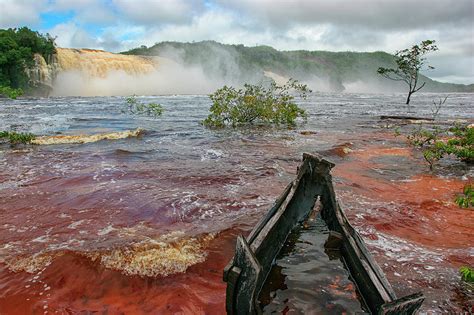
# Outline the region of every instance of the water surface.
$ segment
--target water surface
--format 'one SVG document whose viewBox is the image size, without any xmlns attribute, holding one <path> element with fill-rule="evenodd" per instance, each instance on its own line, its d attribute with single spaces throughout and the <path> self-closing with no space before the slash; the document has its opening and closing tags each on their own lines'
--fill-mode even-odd
<svg viewBox="0 0 474 315">
<path fill-rule="evenodd" d="M 293 178 L 303 152 L 323 153 L 337 163 L 334 173 L 337 193 L 350 220 L 362 235 L 399 295 L 423 290 L 427 298 L 423 307 L 424 312 L 462 311 L 472 307 L 472 296 L 459 281 L 458 267 L 474 263 L 474 216 L 472 211 L 458 208 L 453 202 L 456 195 L 473 176 L 472 167 L 453 161 L 445 161 L 441 170 L 430 174 L 419 153 L 413 150 L 377 117 L 407 112 L 402 95 L 354 94 L 314 94 L 309 100 L 299 102 L 309 113 L 308 122 L 295 128 L 255 128 L 250 130 L 214 131 L 204 128 L 199 122 L 206 117 L 210 102 L 206 96 L 174 96 L 140 97 L 140 101 L 161 103 L 166 110 L 160 119 L 128 115 L 124 98 L 116 97 L 0 100 L 0 130 L 28 131 L 40 135 L 71 134 L 89 134 L 142 128 L 147 131 L 141 137 L 79 145 L 75 144 L 44 146 L 0 146 L 0 313 L 60 312 L 193 313 L 221 314 L 224 310 L 225 285 L 222 281 L 222 270 L 232 256 L 236 235 L 248 232 Z M 474 119 L 473 97 L 468 94 L 451 94 L 440 114 L 441 119 Z M 419 94 L 414 97 L 410 115 L 430 117 L 432 101 L 444 96 L 436 94 Z M 341 145 L 352 151 L 341 155 Z"/>
</svg>

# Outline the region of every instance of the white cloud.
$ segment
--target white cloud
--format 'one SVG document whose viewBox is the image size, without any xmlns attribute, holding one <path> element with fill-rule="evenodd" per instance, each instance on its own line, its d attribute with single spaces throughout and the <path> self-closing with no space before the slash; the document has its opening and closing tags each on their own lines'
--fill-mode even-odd
<svg viewBox="0 0 474 315">
<path fill-rule="evenodd" d="M 102 1 L 92 0 L 73 0 L 75 1 L 67 0 L 53 0 L 52 4 L 52 8 L 56 10 L 64 10 L 81 9 L 85 9 L 89 8 L 94 7 L 99 3 L 103 2 Z"/>
<path fill-rule="evenodd" d="M 193 17 L 203 9 L 202 1 L 194 0 L 143 0 L 138 2 L 133 0 L 112 0 L 117 9 L 125 18 L 140 24 L 156 25 L 167 24 L 167 23 L 178 24 L 189 22 Z"/>
<path fill-rule="evenodd" d="M 112 9 L 108 4 L 106 0 L 73 0 L 75 1 L 67 0 L 53 0 L 49 8 L 49 11 L 54 12 L 65 12 L 72 11 L 76 14 L 75 18 L 75 22 L 84 24 L 91 23 L 104 25 L 105 24 L 113 24 L 117 19 Z"/>
<path fill-rule="evenodd" d="M 193 19 L 191 23 L 180 25 L 166 25 L 160 28 L 155 28 L 155 30 L 147 33 L 143 39 L 147 41 L 148 44 L 152 44 L 156 41 L 171 41 L 175 40 L 184 41 L 196 41 L 212 39 L 223 41 L 230 36 L 232 37 L 233 30 L 235 25 L 232 16 L 223 12 L 217 12 L 209 11 Z"/>
<path fill-rule="evenodd" d="M 93 46 L 95 40 L 81 29 L 73 22 L 58 24 L 53 28 L 48 31 L 53 37 L 57 37 L 56 40 L 56 44 L 61 47 L 80 48 L 84 47 L 97 48 Z M 85 44 L 86 46 L 81 45 Z"/>
<path fill-rule="evenodd" d="M 0 0 L 0 28 L 12 28 L 24 26 L 33 26 L 37 25 L 40 21 L 40 15 L 41 9 L 46 6 L 46 0 L 37 0 L 33 1 L 25 0 Z"/>
<path fill-rule="evenodd" d="M 242 12 L 274 27 L 286 27 L 293 24 L 322 24 L 327 23 L 339 25 L 356 25 L 370 27 L 375 27 L 379 29 L 398 29 L 421 28 L 432 25 L 438 25 L 442 23 L 461 22 L 467 23 L 472 20 L 473 4 L 471 0 L 415 0 L 360 0 L 356 1 L 338 0 L 297 0 L 293 1 L 283 0 L 216 0 L 221 6 Z"/>
<path fill-rule="evenodd" d="M 100 49 L 110 51 L 120 51 L 124 49 L 124 43 L 118 40 L 116 36 L 117 32 L 115 28 L 106 29 L 101 36 L 93 36 L 71 21 L 70 23 L 59 24 L 48 32 L 53 36 L 57 36 L 56 42 L 59 47 L 78 48 L 83 48 Z"/>
</svg>

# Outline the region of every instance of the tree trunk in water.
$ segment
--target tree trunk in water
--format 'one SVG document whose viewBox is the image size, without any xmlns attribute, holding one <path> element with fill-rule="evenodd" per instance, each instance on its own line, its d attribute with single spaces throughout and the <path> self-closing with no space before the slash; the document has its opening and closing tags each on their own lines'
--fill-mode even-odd
<svg viewBox="0 0 474 315">
<path fill-rule="evenodd" d="M 406 102 L 406 105 L 409 105 L 410 101 L 410 99 L 412 92 L 409 92 L 408 95 Z"/>
</svg>

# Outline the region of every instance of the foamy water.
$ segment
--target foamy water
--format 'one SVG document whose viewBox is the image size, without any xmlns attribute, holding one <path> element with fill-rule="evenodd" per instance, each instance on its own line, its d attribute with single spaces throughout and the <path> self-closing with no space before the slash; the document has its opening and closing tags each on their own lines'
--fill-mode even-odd
<svg viewBox="0 0 474 315">
<path fill-rule="evenodd" d="M 469 301 L 459 284 L 458 267 L 472 262 L 474 229 L 472 211 L 458 209 L 452 202 L 455 194 L 472 175 L 472 168 L 455 162 L 445 172 L 430 174 L 420 158 L 377 117 L 406 111 L 403 95 L 337 94 L 317 94 L 301 104 L 309 113 L 308 124 L 295 128 L 209 131 L 198 123 L 206 117 L 210 102 L 206 96 L 177 96 L 139 97 L 141 101 L 162 103 L 165 111 L 162 117 L 155 119 L 122 113 L 127 106 L 124 98 L 116 97 L 0 100 L 0 130 L 26 131 L 58 139 L 78 135 L 100 135 L 144 129 L 143 135 L 85 143 L 69 143 L 12 147 L 0 145 L 0 308 L 12 313 L 48 310 L 67 311 L 151 312 L 220 313 L 224 310 L 225 287 L 221 280 L 222 269 L 232 255 L 236 234 L 248 232 L 292 178 L 303 152 L 330 152 L 337 145 L 351 142 L 351 149 L 343 154 L 347 157 L 330 156 L 338 163 L 335 170 L 336 187 L 350 219 L 363 236 L 398 293 L 423 290 L 428 296 L 424 311 L 461 310 Z M 452 94 L 441 111 L 442 119 L 474 119 L 473 96 L 466 94 Z M 443 95 L 419 94 L 413 100 L 412 114 L 429 117 L 431 103 Z"/>
</svg>

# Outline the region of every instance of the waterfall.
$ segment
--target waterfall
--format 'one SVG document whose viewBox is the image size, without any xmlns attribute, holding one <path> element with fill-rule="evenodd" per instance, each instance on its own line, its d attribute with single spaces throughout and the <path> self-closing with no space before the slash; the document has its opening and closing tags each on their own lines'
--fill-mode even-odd
<svg viewBox="0 0 474 315">
<path fill-rule="evenodd" d="M 42 96 L 123 96 L 135 94 L 140 95 L 185 94 L 208 94 L 220 86 L 222 82 L 209 79 L 206 71 L 200 66 L 186 66 L 170 59 L 158 56 L 144 56 L 117 54 L 100 50 L 83 49 L 57 48 L 56 54 L 52 56 L 48 62 L 40 55 L 34 55 L 35 66 L 27 70 L 31 85 L 36 87 L 36 94 Z"/>
<path fill-rule="evenodd" d="M 107 77 L 110 72 L 117 71 L 122 71 L 129 75 L 142 75 L 152 72 L 157 69 L 158 63 L 156 59 L 139 56 L 116 54 L 100 50 L 84 49 L 77 49 L 57 48 L 57 59 L 60 71 L 79 71 L 86 76 L 103 78 Z"/>
</svg>

